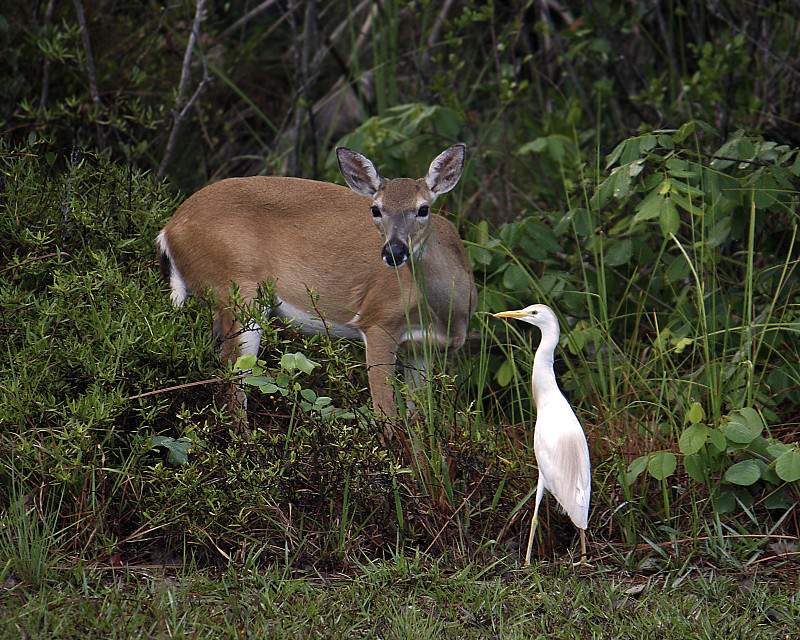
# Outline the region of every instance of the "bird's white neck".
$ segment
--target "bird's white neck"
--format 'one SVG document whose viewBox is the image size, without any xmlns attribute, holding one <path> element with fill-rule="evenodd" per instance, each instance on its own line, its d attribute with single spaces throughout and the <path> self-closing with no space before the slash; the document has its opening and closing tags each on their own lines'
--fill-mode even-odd
<svg viewBox="0 0 800 640">
<path fill-rule="evenodd" d="M 555 332 L 549 331 L 543 331 L 541 340 L 534 357 L 532 380 L 534 403 L 539 407 L 540 400 L 548 396 L 554 390 L 558 393 L 558 387 L 554 372 L 554 352 L 558 343 L 559 333 L 557 328 Z"/>
</svg>

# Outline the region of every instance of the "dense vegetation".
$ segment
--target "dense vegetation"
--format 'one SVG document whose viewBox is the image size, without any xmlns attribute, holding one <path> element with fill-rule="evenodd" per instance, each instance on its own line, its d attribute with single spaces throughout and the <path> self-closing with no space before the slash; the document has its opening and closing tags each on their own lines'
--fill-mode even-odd
<svg viewBox="0 0 800 640">
<path fill-rule="evenodd" d="M 590 547 L 597 564 L 636 584 L 657 572 L 683 603 L 658 624 L 663 633 L 689 637 L 676 620 L 731 584 L 716 585 L 704 570 L 769 571 L 772 581 L 796 585 L 800 488 L 800 278 L 797 237 L 800 166 L 800 17 L 793 3 L 586 2 L 332 1 L 194 3 L 51 2 L 0 8 L 0 335 L 4 337 L 0 369 L 0 574 L 10 588 L 2 614 L 59 581 L 78 585 L 93 603 L 108 583 L 96 571 L 158 565 L 185 571 L 218 566 L 220 583 L 201 587 L 212 620 L 219 594 L 287 579 L 261 603 L 261 612 L 316 588 L 306 577 L 334 571 L 370 577 L 380 594 L 399 583 L 412 610 L 425 611 L 413 586 L 455 576 L 455 590 L 472 606 L 406 627 L 400 614 L 369 633 L 398 637 L 441 637 L 461 625 L 483 634 L 529 635 L 542 630 L 517 612 L 539 600 L 568 608 L 555 594 L 561 571 L 522 577 L 516 597 L 500 588 L 516 572 L 535 480 L 529 372 L 538 333 L 495 320 L 486 313 L 541 301 L 557 309 L 564 329 L 556 363 L 561 384 L 585 425 L 594 462 Z M 465 176 L 441 207 L 462 229 L 481 297 L 471 340 L 447 374 L 437 374 L 389 443 L 369 406 L 361 348 L 348 342 L 305 337 L 277 322 L 266 326 L 262 359 L 275 384 L 252 392 L 252 431 L 240 433 L 214 398 L 220 382 L 236 374 L 221 367 L 210 334 L 210 312 L 201 298 L 176 312 L 157 273 L 153 239 L 185 195 L 220 177 L 259 173 L 297 175 L 340 182 L 331 148 L 343 143 L 375 159 L 384 176 L 421 175 L 432 157 L 458 139 L 471 147 Z M 753 597 L 731 596 L 736 615 L 752 616 L 752 625 L 728 626 L 731 633 L 755 633 L 765 619 L 786 634 L 798 618 L 798 601 L 782 600 L 753 580 Z M 589 616 L 569 633 L 616 629 L 604 616 L 632 593 L 603 581 L 599 594 L 572 577 L 575 606 Z M 556 560 L 573 548 L 575 529 L 551 502 L 535 549 L 539 559 Z M 135 626 L 165 635 L 189 634 L 181 605 L 160 594 Z M 347 617 L 361 633 L 370 614 L 356 605 Z M 41 614 L 44 638 L 53 620 L 32 605 L 23 627 Z M 333 586 L 355 602 L 366 597 L 349 584 Z M 235 633 L 231 620 L 206 632 Z M 432 602 L 457 596 L 425 592 Z M 508 618 L 492 613 L 506 601 Z"/>
</svg>

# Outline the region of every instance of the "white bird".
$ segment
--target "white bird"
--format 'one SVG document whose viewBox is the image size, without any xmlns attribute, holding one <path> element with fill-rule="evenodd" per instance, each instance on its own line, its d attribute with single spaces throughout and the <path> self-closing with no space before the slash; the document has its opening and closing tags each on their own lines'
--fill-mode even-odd
<svg viewBox="0 0 800 640">
<path fill-rule="evenodd" d="M 538 468 L 538 476 L 534 510 L 525 561 L 526 567 L 530 562 L 532 543 L 538 522 L 538 511 L 545 488 L 551 492 L 579 530 L 581 543 L 581 563 L 586 559 L 586 542 L 585 531 L 587 527 L 590 498 L 590 461 L 588 445 L 584 432 L 573 410 L 558 387 L 553 367 L 555 347 L 558 343 L 560 332 L 558 320 L 552 309 L 546 305 L 534 304 L 520 310 L 495 313 L 494 317 L 515 318 L 539 327 L 542 337 L 534 358 L 532 377 L 533 398 L 536 409 L 536 420 L 534 430 L 534 451 Z"/>
</svg>

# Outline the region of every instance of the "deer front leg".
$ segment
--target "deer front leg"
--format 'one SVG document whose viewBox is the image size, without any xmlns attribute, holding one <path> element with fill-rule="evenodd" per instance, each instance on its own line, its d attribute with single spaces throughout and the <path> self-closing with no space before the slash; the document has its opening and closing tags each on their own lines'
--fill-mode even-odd
<svg viewBox="0 0 800 640">
<path fill-rule="evenodd" d="M 397 343 L 385 330 L 374 325 L 362 333 L 366 349 L 366 360 L 370 390 L 375 411 L 393 419 L 396 415 L 396 404 L 394 395 L 393 378 L 395 372 Z"/>
</svg>

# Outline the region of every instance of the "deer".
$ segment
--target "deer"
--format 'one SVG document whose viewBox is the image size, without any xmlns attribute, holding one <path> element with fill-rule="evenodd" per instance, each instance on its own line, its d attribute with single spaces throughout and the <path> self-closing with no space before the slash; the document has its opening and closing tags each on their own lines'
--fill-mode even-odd
<svg viewBox="0 0 800 640">
<path fill-rule="evenodd" d="M 294 321 L 304 333 L 321 333 L 363 341 L 372 406 L 379 415 L 393 420 L 397 413 L 393 379 L 404 351 L 413 362 L 411 383 L 417 385 L 429 364 L 425 356 L 431 349 L 416 348 L 425 342 L 455 351 L 465 343 L 469 321 L 476 309 L 477 293 L 469 260 L 455 224 L 431 210 L 437 198 L 453 189 L 465 168 L 466 146 L 459 142 L 433 159 L 425 177 L 385 179 L 370 159 L 346 146 L 335 149 L 340 171 L 348 186 L 294 177 L 260 176 L 227 178 L 200 189 L 181 204 L 156 239 L 162 273 L 171 288 L 171 302 L 180 308 L 191 293 L 211 292 L 214 311 L 214 332 L 221 341 L 221 359 L 234 364 L 239 355 L 259 353 L 262 330 L 257 324 L 237 321 L 233 291 L 243 302 L 256 300 L 261 283 L 270 282 L 275 300 L 265 315 Z M 237 401 L 246 412 L 246 395 L 232 389 Z"/>
</svg>

